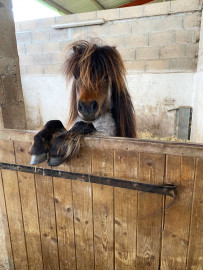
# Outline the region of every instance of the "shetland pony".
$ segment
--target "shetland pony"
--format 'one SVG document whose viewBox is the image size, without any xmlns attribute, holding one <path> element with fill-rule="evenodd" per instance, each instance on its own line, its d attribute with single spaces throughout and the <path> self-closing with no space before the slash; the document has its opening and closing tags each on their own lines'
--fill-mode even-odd
<svg viewBox="0 0 203 270">
<path fill-rule="evenodd" d="M 64 65 L 64 72 L 68 83 L 72 79 L 72 87 L 70 101 L 70 114 L 68 122 L 68 130 L 65 129 L 62 123 L 58 120 L 52 120 L 47 123 L 41 131 L 34 136 L 34 142 L 29 153 L 32 155 L 31 164 L 35 165 L 45 161 L 49 157 L 48 165 L 53 166 L 60 165 L 63 161 L 68 160 L 79 152 L 81 138 L 87 135 L 99 135 L 136 138 L 136 127 L 134 110 L 131 99 L 126 86 L 125 77 L 125 68 L 120 55 L 115 47 L 107 46 L 100 46 L 94 43 L 81 40 L 72 43 L 68 46 L 66 58 Z"/>
</svg>

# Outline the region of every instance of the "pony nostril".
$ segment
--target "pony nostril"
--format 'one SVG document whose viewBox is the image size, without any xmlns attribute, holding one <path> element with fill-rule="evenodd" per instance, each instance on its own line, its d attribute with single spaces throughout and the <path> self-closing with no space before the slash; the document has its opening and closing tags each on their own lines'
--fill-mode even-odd
<svg viewBox="0 0 203 270">
<path fill-rule="evenodd" d="M 79 101 L 78 105 L 78 109 L 80 112 L 84 111 L 85 107 L 85 104 L 83 102 Z"/>
<path fill-rule="evenodd" d="M 97 101 L 94 101 L 90 102 L 90 107 L 94 113 L 96 112 L 98 108 L 98 104 Z"/>
</svg>

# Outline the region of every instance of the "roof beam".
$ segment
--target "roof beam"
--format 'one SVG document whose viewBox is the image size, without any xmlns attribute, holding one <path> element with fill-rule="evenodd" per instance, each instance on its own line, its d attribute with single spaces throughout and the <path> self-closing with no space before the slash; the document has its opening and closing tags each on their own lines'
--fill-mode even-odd
<svg viewBox="0 0 203 270">
<path fill-rule="evenodd" d="M 96 3 L 96 6 L 100 9 L 105 9 L 104 6 L 99 3 L 98 0 L 91 0 L 95 5 Z"/>
<path fill-rule="evenodd" d="M 38 1 L 46 3 L 49 5 L 50 5 L 57 9 L 57 10 L 62 12 L 63 13 L 69 15 L 67 14 L 72 14 L 72 12 L 71 12 L 58 4 L 50 0 L 38 0 Z"/>
<path fill-rule="evenodd" d="M 151 2 L 156 1 L 154 0 L 135 0 L 131 2 L 123 5 L 118 8 L 121 8 L 128 7 L 141 5 Z"/>
</svg>

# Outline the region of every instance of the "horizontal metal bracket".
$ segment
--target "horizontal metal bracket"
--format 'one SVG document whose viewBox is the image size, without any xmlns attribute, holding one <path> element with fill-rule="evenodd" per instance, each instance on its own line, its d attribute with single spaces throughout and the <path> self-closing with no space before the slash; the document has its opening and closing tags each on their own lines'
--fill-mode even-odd
<svg viewBox="0 0 203 270">
<path fill-rule="evenodd" d="M 101 25 L 105 23 L 105 20 L 103 19 L 99 19 L 95 20 L 89 20 L 85 21 L 75 22 L 60 24 L 51 25 L 52 28 L 57 30 L 62 29 L 71 28 L 84 26 L 97 25 Z"/>
<path fill-rule="evenodd" d="M 175 200 L 177 193 L 177 187 L 174 185 L 167 184 L 163 185 L 153 185 L 140 182 L 136 182 L 120 179 L 105 177 L 86 174 L 77 173 L 73 172 L 69 172 L 60 170 L 46 169 L 37 167 L 21 165 L 16 164 L 4 163 L 0 163 L 0 169 L 11 170 L 13 171 L 29 173 L 34 174 L 62 178 L 79 181 L 91 183 L 99 184 L 128 189 L 140 191 L 144 192 L 153 193 L 169 196 L 174 198 Z"/>
</svg>

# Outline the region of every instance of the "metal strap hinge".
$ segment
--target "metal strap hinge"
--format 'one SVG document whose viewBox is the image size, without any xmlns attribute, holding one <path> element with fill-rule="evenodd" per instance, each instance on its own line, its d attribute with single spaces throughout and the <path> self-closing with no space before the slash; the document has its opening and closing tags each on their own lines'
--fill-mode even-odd
<svg viewBox="0 0 203 270">
<path fill-rule="evenodd" d="M 160 194 L 176 198 L 177 193 L 177 189 L 176 185 L 167 184 L 163 185 L 156 185 L 148 184 L 140 182 L 136 182 L 127 180 L 113 178 L 107 177 L 97 176 L 88 174 L 84 174 L 59 170 L 51 169 L 46 169 L 38 167 L 36 168 L 32 166 L 28 166 L 16 164 L 5 163 L 1 162 L 3 163 L 0 163 L 0 169 L 10 170 L 19 172 L 23 172 L 28 173 L 40 175 L 49 176 L 68 179 L 73 180 L 85 182 L 105 185 L 122 188 L 141 191 L 144 192 Z"/>
</svg>

